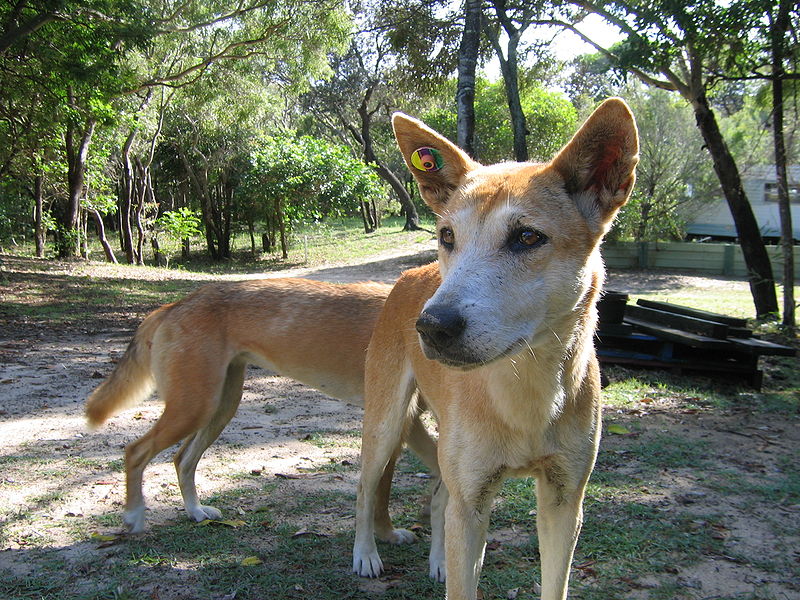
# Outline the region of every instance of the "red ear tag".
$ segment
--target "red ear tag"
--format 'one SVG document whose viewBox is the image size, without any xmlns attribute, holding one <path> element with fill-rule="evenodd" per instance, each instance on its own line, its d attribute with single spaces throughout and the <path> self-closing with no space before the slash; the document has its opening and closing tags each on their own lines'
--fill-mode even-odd
<svg viewBox="0 0 800 600">
<path fill-rule="evenodd" d="M 417 149 L 411 153 L 410 159 L 413 166 L 418 170 L 427 172 L 438 171 L 444 164 L 441 154 L 435 148 L 425 147 Z"/>
</svg>

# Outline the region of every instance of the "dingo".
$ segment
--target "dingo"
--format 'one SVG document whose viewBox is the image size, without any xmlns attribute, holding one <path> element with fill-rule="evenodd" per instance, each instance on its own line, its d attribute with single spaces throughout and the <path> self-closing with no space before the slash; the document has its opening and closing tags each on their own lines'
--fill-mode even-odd
<svg viewBox="0 0 800 600">
<path fill-rule="evenodd" d="M 145 523 L 142 478 L 145 467 L 159 452 L 185 439 L 174 460 L 186 512 L 196 521 L 221 518 L 220 510 L 199 503 L 195 485 L 195 472 L 199 459 L 233 417 L 240 403 L 246 367 L 249 362 L 299 381 L 336 398 L 363 406 L 364 361 L 367 347 L 374 324 L 391 286 L 375 283 L 341 285 L 298 279 L 276 279 L 207 284 L 181 301 L 158 308 L 144 320 L 114 371 L 90 396 L 85 410 L 90 424 L 97 426 L 127 405 L 143 400 L 155 386 L 165 403 L 164 412 L 149 432 L 126 447 L 125 457 L 127 496 L 124 521 L 131 533 L 142 532 Z M 388 496 L 394 464 L 393 460 L 386 470 L 374 521 L 380 538 L 395 544 L 414 540 L 413 532 L 393 528 L 388 513 Z M 435 446 L 421 422 L 415 420 L 409 433 L 409 444 L 432 471 L 438 477 Z"/>
<path fill-rule="evenodd" d="M 412 392 L 417 388 L 439 423 L 438 459 L 443 480 L 432 500 L 430 576 L 446 582 L 447 600 L 475 599 L 493 497 L 505 477 L 533 475 L 537 478 L 537 522 L 542 568 L 542 599 L 559 600 L 566 596 L 571 559 L 581 525 L 584 488 L 595 461 L 600 433 L 600 378 L 593 342 L 596 319 L 595 303 L 605 276 L 598 245 L 630 193 L 638 160 L 638 135 L 633 117 L 623 100 L 611 99 L 603 103 L 552 161 L 545 164 L 515 163 L 481 166 L 421 122 L 397 113 L 393 119 L 396 140 L 426 202 L 437 215 L 440 263 L 405 271 L 393 289 L 378 320 L 367 353 L 361 475 L 358 496 L 353 569 L 363 576 L 377 577 L 383 567 L 374 541 L 372 515 L 381 474 L 393 454 L 407 420 L 416 414 Z"/>
</svg>

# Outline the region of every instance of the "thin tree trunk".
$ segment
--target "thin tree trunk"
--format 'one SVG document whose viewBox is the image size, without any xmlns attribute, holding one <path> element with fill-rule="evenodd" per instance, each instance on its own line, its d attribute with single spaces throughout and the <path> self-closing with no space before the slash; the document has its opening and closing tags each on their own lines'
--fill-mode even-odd
<svg viewBox="0 0 800 600">
<path fill-rule="evenodd" d="M 758 318 L 765 318 L 778 313 L 778 308 L 774 277 L 769 257 L 757 222 L 743 188 L 739 171 L 719 129 L 715 116 L 708 103 L 705 94 L 701 92 L 692 102 L 697 123 L 713 161 L 714 169 L 722 186 L 723 192 L 732 215 L 748 271 L 748 279 Z"/>
<path fill-rule="evenodd" d="M 489 27 L 486 28 L 487 35 L 498 57 L 504 82 L 513 136 L 513 149 L 515 160 L 519 162 L 526 162 L 529 158 L 526 137 L 528 133 L 525 116 L 521 104 L 519 92 L 518 69 L 518 48 L 522 34 L 531 22 L 528 16 L 524 16 L 520 26 L 516 27 L 508 16 L 505 0 L 492 0 L 492 4 L 499 20 L 508 38 L 507 47 L 507 53 L 504 54 L 497 33 Z"/>
<path fill-rule="evenodd" d="M 367 204 L 367 202 L 363 201 L 360 204 L 360 210 L 365 231 L 366 234 L 371 233 L 375 231 L 375 229 L 371 221 L 371 220 Z"/>
<path fill-rule="evenodd" d="M 123 251 L 126 257 L 127 264 L 135 264 L 135 257 L 131 221 L 132 202 L 135 186 L 135 179 L 130 156 L 131 148 L 137 133 L 136 128 L 132 128 L 129 133 L 123 146 L 121 155 L 122 165 L 122 173 L 121 192 L 119 200 L 119 213 L 120 233 Z"/>
<path fill-rule="evenodd" d="M 103 248 L 107 261 L 112 263 L 117 264 L 118 262 L 112 248 L 107 239 L 106 236 L 104 224 L 102 216 L 97 209 L 90 209 L 92 214 L 93 215 L 97 225 L 99 240 Z"/>
<path fill-rule="evenodd" d="M 200 203 L 204 226 L 208 252 L 213 260 L 220 260 L 220 254 L 217 245 L 217 240 L 213 215 L 207 182 L 207 171 L 201 173 L 202 177 L 195 171 L 184 152 L 180 152 L 180 157 L 189 181 Z"/>
<path fill-rule="evenodd" d="M 283 260 L 288 259 L 288 250 L 286 234 L 286 225 L 284 220 L 284 216 L 282 208 L 282 200 L 278 197 L 275 202 L 276 204 L 276 218 L 278 223 L 281 247 Z"/>
<path fill-rule="evenodd" d="M 465 18 L 464 29 L 458 53 L 458 79 L 456 96 L 457 114 L 457 144 L 473 158 L 477 158 L 474 136 L 475 130 L 475 119 L 474 104 L 476 83 L 475 76 L 479 50 L 481 19 L 481 0 L 465 0 Z"/>
<path fill-rule="evenodd" d="M 41 173 L 35 176 L 34 185 L 34 202 L 35 206 L 34 213 L 36 256 L 39 258 L 43 258 L 45 254 L 45 241 L 46 233 L 44 229 L 43 216 L 43 183 L 44 177 Z"/>
<path fill-rule="evenodd" d="M 84 129 L 80 133 L 80 139 L 76 140 L 75 126 L 71 124 L 67 126 L 65 134 L 65 145 L 67 160 L 67 200 L 66 209 L 62 216 L 61 225 L 64 230 L 58 233 L 60 237 L 59 250 L 59 256 L 63 258 L 77 255 L 78 250 L 77 237 L 72 237 L 77 231 L 80 214 L 80 203 L 83 192 L 86 163 L 89 147 L 96 122 L 91 118 L 86 121 Z"/>
<path fill-rule="evenodd" d="M 786 0 L 780 0 L 778 11 L 771 28 L 772 67 L 773 135 L 781 232 L 781 243 L 783 259 L 783 312 L 782 325 L 792 329 L 796 326 L 795 314 L 794 281 L 793 230 L 786 162 L 786 152 L 784 140 L 784 114 L 783 89 L 784 67 L 783 68 L 785 34 L 788 28 L 790 3 Z"/>
</svg>

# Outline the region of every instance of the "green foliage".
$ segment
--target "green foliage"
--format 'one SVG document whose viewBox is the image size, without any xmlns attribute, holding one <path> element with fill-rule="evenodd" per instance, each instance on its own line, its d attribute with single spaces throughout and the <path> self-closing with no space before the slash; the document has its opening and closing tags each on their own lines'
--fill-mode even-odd
<svg viewBox="0 0 800 600">
<path fill-rule="evenodd" d="M 534 83 L 520 88 L 521 101 L 529 132 L 528 143 L 531 160 L 547 161 L 568 141 L 576 126 L 577 115 L 574 107 L 561 93 L 546 90 Z M 513 137 L 503 81 L 491 83 L 479 77 L 476 82 L 475 111 L 476 128 L 475 141 L 479 161 L 489 164 L 513 158 Z M 456 139 L 456 112 L 449 101 L 446 105 L 433 108 L 421 116 L 426 123 L 450 139 Z M 454 97 L 454 91 L 448 89 L 448 98 Z M 453 90 L 456 82 L 450 82 Z"/>
<path fill-rule="evenodd" d="M 167 211 L 160 217 L 156 221 L 156 228 L 177 240 L 186 240 L 201 234 L 201 218 L 197 211 L 194 211 L 187 207 L 182 207 L 175 210 Z"/>
<path fill-rule="evenodd" d="M 382 198 L 384 194 L 378 176 L 365 165 L 352 157 L 347 148 L 307 136 L 299 137 L 281 136 L 265 138 L 251 156 L 251 167 L 244 179 L 240 193 L 261 205 L 266 212 L 270 211 L 276 202 L 280 202 L 280 209 L 288 223 L 317 221 L 330 217 L 352 216 L 359 213 L 360 203 Z"/>
</svg>

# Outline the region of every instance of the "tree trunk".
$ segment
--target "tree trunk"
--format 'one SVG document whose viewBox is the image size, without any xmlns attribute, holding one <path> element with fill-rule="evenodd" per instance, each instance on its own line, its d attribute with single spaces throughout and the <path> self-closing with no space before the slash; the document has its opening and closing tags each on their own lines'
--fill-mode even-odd
<svg viewBox="0 0 800 600">
<path fill-rule="evenodd" d="M 107 239 L 106 236 L 104 224 L 102 216 L 97 209 L 91 209 L 91 212 L 95 219 L 97 226 L 99 240 L 103 248 L 107 261 L 112 263 L 117 264 L 118 262 L 112 248 Z"/>
<path fill-rule="evenodd" d="M 180 152 L 180 157 L 187 177 L 200 204 L 208 252 L 213 260 L 220 260 L 220 256 L 218 248 L 212 209 L 207 182 L 207 170 L 198 175 L 184 152 Z"/>
<path fill-rule="evenodd" d="M 57 233 L 59 237 L 58 251 L 59 257 L 63 258 L 78 255 L 78 228 L 80 212 L 80 203 L 83 192 L 86 162 L 89 148 L 95 125 L 95 120 L 90 118 L 86 122 L 84 129 L 80 132 L 76 132 L 74 124 L 68 124 L 65 134 L 65 147 L 67 159 L 67 199 L 66 208 L 61 217 L 61 224 L 62 230 Z M 80 139 L 76 141 L 76 134 L 80 133 Z"/>
<path fill-rule="evenodd" d="M 778 307 L 772 268 L 759 227 L 743 188 L 738 168 L 722 136 L 713 112 L 708 104 L 705 92 L 700 92 L 692 102 L 697 124 L 712 158 L 715 171 L 722 186 L 723 192 L 731 212 L 748 271 L 748 279 L 758 318 L 765 318 L 778 313 Z"/>
<path fill-rule="evenodd" d="M 119 207 L 119 213 L 120 233 L 122 249 L 125 254 L 127 264 L 135 264 L 133 239 L 131 222 L 132 200 L 134 194 L 135 180 L 132 164 L 130 158 L 131 148 L 136 135 L 136 128 L 132 128 L 129 133 L 123 146 L 121 154 L 122 168 L 122 179 L 120 188 Z"/>
<path fill-rule="evenodd" d="M 276 218 L 278 225 L 281 245 L 282 257 L 284 260 L 288 259 L 288 250 L 286 234 L 286 226 L 282 206 L 282 200 L 278 197 L 275 202 L 276 206 Z"/>
<path fill-rule="evenodd" d="M 45 254 L 45 243 L 46 233 L 44 229 L 43 216 L 43 183 L 44 177 L 41 173 L 35 176 L 34 185 L 34 217 L 35 233 L 36 255 L 39 258 L 43 258 Z"/>
<path fill-rule="evenodd" d="M 368 109 L 368 104 L 374 90 L 374 86 L 366 90 L 361 104 L 358 109 L 361 122 L 361 131 L 348 126 L 352 135 L 362 146 L 365 163 L 373 167 L 375 171 L 384 181 L 388 183 L 397 196 L 406 217 L 406 222 L 403 229 L 407 231 L 420 229 L 419 218 L 416 207 L 402 184 L 393 172 L 383 163 L 376 158 L 371 133 L 371 114 Z"/>
<path fill-rule="evenodd" d="M 416 208 L 411 196 L 405 186 L 385 164 L 377 162 L 372 165 L 376 172 L 383 180 L 387 182 L 395 193 L 406 217 L 406 221 L 404 227 L 404 231 L 413 231 L 421 229 L 419 218 Z"/>
<path fill-rule="evenodd" d="M 464 29 L 458 53 L 458 79 L 456 96 L 457 114 L 457 144 L 473 158 L 477 158 L 474 136 L 475 126 L 474 100 L 475 96 L 475 76 L 479 50 L 481 19 L 481 0 L 465 0 L 465 18 Z"/>
<path fill-rule="evenodd" d="M 375 230 L 374 224 L 373 224 L 371 219 L 371 215 L 369 211 L 368 204 L 365 200 L 360 203 L 360 210 L 365 231 L 368 234 L 374 232 Z"/>
<path fill-rule="evenodd" d="M 780 0 L 778 11 L 771 28 L 772 68 L 773 134 L 781 233 L 781 243 L 783 259 L 783 312 L 782 325 L 793 330 L 796 324 L 795 314 L 794 279 L 793 231 L 786 162 L 786 152 L 784 140 L 784 113 L 783 90 L 784 66 L 783 68 L 785 34 L 788 28 L 790 3 L 786 0 Z"/>
<path fill-rule="evenodd" d="M 525 116 L 522 107 L 519 93 L 518 70 L 518 48 L 522 33 L 530 23 L 526 18 L 520 27 L 515 27 L 507 15 L 505 1 L 493 0 L 492 4 L 508 38 L 507 45 L 507 54 L 503 52 L 497 32 L 488 27 L 486 29 L 487 35 L 498 57 L 504 82 L 513 136 L 513 149 L 515 161 L 526 162 L 529 158 L 526 137 L 528 133 Z"/>
</svg>

